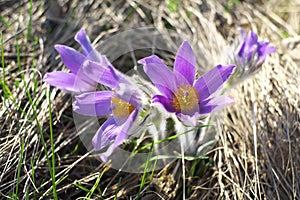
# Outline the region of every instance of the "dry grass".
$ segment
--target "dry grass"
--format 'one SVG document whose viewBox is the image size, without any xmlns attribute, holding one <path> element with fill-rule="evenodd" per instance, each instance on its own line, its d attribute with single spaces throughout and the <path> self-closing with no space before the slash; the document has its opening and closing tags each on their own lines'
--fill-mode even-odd
<svg viewBox="0 0 300 200">
<path fill-rule="evenodd" d="M 118 32 L 132 28 L 148 26 L 155 26 L 162 29 L 170 28 L 191 41 L 199 58 L 199 66 L 208 66 L 198 69 L 202 72 L 224 59 L 224 46 L 230 43 L 238 27 L 255 30 L 262 38 L 267 38 L 278 48 L 278 53 L 268 58 L 262 70 L 252 78 L 228 91 L 235 99 L 236 103 L 219 114 L 220 139 L 208 156 L 209 160 L 186 161 L 184 166 L 188 175 L 194 165 L 196 172 L 185 179 L 187 199 L 300 199 L 300 105 L 299 101 L 300 71 L 300 37 L 300 2 L 295 0 L 245 1 L 234 3 L 230 0 L 212 1 L 200 1 L 194 0 L 181 2 L 175 10 L 168 8 L 168 1 L 78 1 L 34 1 L 30 18 L 30 1 L 0 1 L 1 19 L 0 25 L 3 38 L 3 61 L 1 70 L 0 131 L 0 198 L 13 198 L 46 199 L 53 198 L 52 191 L 53 184 L 50 173 L 52 155 L 55 155 L 56 189 L 59 199 L 73 199 L 87 196 L 98 179 L 100 182 L 92 197 L 98 199 L 113 199 L 118 189 L 117 195 L 121 200 L 136 196 L 139 189 L 142 175 L 119 172 L 107 168 L 86 151 L 79 138 L 72 120 L 71 100 L 70 96 L 52 87 L 49 92 L 47 85 L 40 80 L 47 71 L 59 70 L 63 67 L 52 45 L 59 43 L 77 47 L 73 40 L 74 33 L 83 26 L 92 39 L 100 42 Z M 146 185 L 150 188 L 142 190 L 142 199 L 182 199 L 182 166 L 180 160 L 155 173 L 153 181 L 146 180 Z M 51 131 L 53 133 L 54 149 L 51 149 Z M 50 104 L 52 109 L 52 115 L 49 111 Z M 31 26 L 27 25 L 31 17 Z M 82 187 L 89 189 L 84 191 Z"/>
</svg>

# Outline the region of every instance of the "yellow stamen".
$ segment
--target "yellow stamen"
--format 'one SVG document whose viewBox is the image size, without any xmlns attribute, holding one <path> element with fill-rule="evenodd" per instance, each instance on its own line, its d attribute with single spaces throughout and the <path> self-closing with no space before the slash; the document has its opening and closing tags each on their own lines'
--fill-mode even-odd
<svg viewBox="0 0 300 200">
<path fill-rule="evenodd" d="M 183 85 L 177 89 L 175 90 L 173 100 L 172 102 L 173 106 L 176 110 L 177 111 L 179 111 L 184 114 L 188 114 L 192 111 L 197 111 L 197 109 L 199 109 L 198 103 L 199 99 L 199 96 L 197 91 L 196 88 L 192 87 L 193 86 L 186 84 L 188 85 Z"/>
<path fill-rule="evenodd" d="M 111 100 L 111 104 L 113 108 L 113 115 L 118 118 L 124 118 L 129 116 L 133 111 L 135 109 L 133 105 L 127 102 L 123 101 L 123 100 L 116 97 L 112 97 Z"/>
</svg>

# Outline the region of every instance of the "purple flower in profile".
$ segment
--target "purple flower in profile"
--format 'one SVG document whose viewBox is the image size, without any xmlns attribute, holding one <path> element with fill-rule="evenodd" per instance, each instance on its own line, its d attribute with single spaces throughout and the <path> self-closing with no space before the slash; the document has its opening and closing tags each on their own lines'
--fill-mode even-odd
<svg viewBox="0 0 300 200">
<path fill-rule="evenodd" d="M 198 118 L 199 114 L 206 114 L 225 106 L 233 102 L 232 98 L 225 96 L 215 96 L 216 93 L 233 72 L 235 65 L 226 66 L 218 65 L 196 80 L 195 81 L 196 71 L 196 59 L 192 49 L 188 42 L 185 41 L 180 47 L 175 58 L 174 71 L 172 71 L 155 55 L 139 60 L 139 63 L 144 64 L 144 70 L 148 76 L 161 93 L 153 96 L 152 98 L 152 102 L 157 102 L 163 105 L 166 110 L 174 113 L 184 121 L 192 125 L 196 125 L 196 121 Z"/>
<path fill-rule="evenodd" d="M 92 80 L 111 88 L 113 90 L 107 91 L 97 91 L 84 93 L 76 96 L 76 100 L 73 105 L 73 110 L 80 114 L 90 116 L 109 116 L 107 120 L 103 123 L 94 136 L 92 140 L 93 147 L 96 151 L 100 150 L 109 145 L 110 145 L 106 152 L 101 154 L 101 158 L 105 163 L 108 157 L 112 154 L 113 150 L 128 138 L 128 134 L 136 119 L 139 110 L 141 106 L 139 92 L 129 80 L 112 66 L 105 67 L 96 62 L 90 61 L 86 61 L 82 68 L 84 73 Z"/>
<path fill-rule="evenodd" d="M 85 32 L 83 28 L 75 35 L 75 39 L 81 46 L 83 53 L 81 53 L 74 49 L 70 47 L 63 45 L 55 45 L 55 48 L 59 53 L 63 62 L 66 66 L 71 72 L 71 73 L 60 71 L 51 72 L 46 74 L 42 81 L 44 81 L 51 85 L 64 90 L 64 91 L 69 92 L 75 94 L 88 91 L 92 91 L 96 89 L 97 83 L 92 80 L 81 71 L 81 67 L 85 60 L 90 59 L 102 63 L 102 65 L 107 67 L 110 64 L 106 57 L 99 54 L 95 51 L 91 45 L 90 41 Z"/>
<path fill-rule="evenodd" d="M 244 31 L 241 31 L 241 38 L 239 42 L 238 46 L 233 55 L 233 60 L 237 67 L 237 73 L 240 73 L 240 77 L 244 75 L 244 73 L 252 73 L 257 71 L 263 63 L 264 62 L 267 55 L 276 52 L 276 50 L 274 46 L 270 46 L 268 41 L 258 41 L 258 37 L 253 31 L 249 31 L 247 35 L 246 35 Z"/>
</svg>

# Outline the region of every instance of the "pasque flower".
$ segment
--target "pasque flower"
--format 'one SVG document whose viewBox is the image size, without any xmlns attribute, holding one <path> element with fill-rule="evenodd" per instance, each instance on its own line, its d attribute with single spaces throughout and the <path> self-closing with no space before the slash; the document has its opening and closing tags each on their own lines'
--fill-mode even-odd
<svg viewBox="0 0 300 200">
<path fill-rule="evenodd" d="M 105 67 L 96 62 L 87 60 L 84 63 L 82 67 L 84 73 L 92 80 L 111 88 L 113 90 L 107 91 L 97 91 L 84 93 L 76 96 L 76 100 L 73 105 L 73 110 L 79 114 L 91 116 L 109 116 L 107 120 L 103 123 L 96 133 L 92 140 L 93 147 L 96 151 L 100 150 L 109 145 L 110 145 L 106 152 L 101 154 L 101 160 L 106 161 L 116 147 L 120 145 L 128 136 L 128 134 L 135 121 L 141 106 L 140 98 L 138 90 L 125 75 L 118 71 L 112 66 Z"/>
<path fill-rule="evenodd" d="M 80 114 L 90 116 L 109 116 L 107 120 L 101 126 L 92 139 L 92 143 L 96 151 L 100 150 L 106 146 L 111 145 L 106 152 L 101 155 L 101 160 L 106 161 L 116 147 L 120 145 L 127 137 L 130 130 L 137 116 L 140 106 L 139 95 L 138 91 L 125 75 L 115 69 L 105 56 L 100 54 L 92 47 L 89 39 L 82 28 L 75 36 L 75 40 L 81 45 L 82 53 L 70 47 L 63 45 L 55 45 L 55 48 L 59 53 L 63 62 L 71 72 L 56 71 L 46 74 L 43 80 L 51 85 L 76 95 L 76 100 L 73 104 L 73 110 Z M 111 88 L 111 91 L 96 91 L 98 83 Z"/>
<path fill-rule="evenodd" d="M 206 114 L 225 106 L 233 102 L 232 98 L 225 96 L 217 96 L 215 95 L 220 88 L 233 72 L 235 66 L 231 65 L 227 66 L 218 65 L 196 80 L 196 58 L 191 47 L 187 41 L 183 42 L 178 51 L 176 56 L 173 71 L 170 69 L 155 55 L 141 59 L 139 63 L 143 64 L 144 70 L 148 76 L 161 93 L 162 94 L 157 94 L 152 97 L 152 103 L 156 102 L 162 104 L 167 111 L 175 113 L 181 119 L 188 124 L 196 125 L 196 122 L 199 114 Z"/>
<path fill-rule="evenodd" d="M 274 46 L 270 46 L 269 42 L 267 41 L 261 40 L 263 41 L 258 41 L 258 37 L 253 31 L 249 31 L 246 35 L 244 31 L 241 31 L 241 37 L 239 41 L 239 43 L 231 56 L 231 58 L 237 67 L 236 73 L 238 73 L 240 77 L 257 71 L 263 63 L 264 62 L 267 55 L 276 52 L 276 50 Z"/>
<path fill-rule="evenodd" d="M 63 45 L 55 45 L 55 48 L 59 53 L 63 62 L 66 66 L 71 72 L 70 73 L 61 71 L 57 71 L 46 74 L 43 80 L 49 84 L 70 93 L 77 94 L 82 92 L 91 91 L 95 90 L 97 83 L 92 80 L 81 71 L 81 67 L 85 60 L 92 60 L 100 62 L 102 65 L 107 67 L 110 64 L 106 57 L 97 53 L 91 45 L 90 41 L 85 32 L 83 28 L 75 35 L 75 39 L 81 46 L 83 53 L 81 53 L 74 49 L 70 47 Z"/>
</svg>

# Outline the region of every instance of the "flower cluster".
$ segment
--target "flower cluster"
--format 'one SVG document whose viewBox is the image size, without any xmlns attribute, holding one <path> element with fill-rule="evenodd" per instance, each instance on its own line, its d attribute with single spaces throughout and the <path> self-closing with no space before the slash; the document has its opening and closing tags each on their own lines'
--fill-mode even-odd
<svg viewBox="0 0 300 200">
<path fill-rule="evenodd" d="M 234 63 L 237 67 L 233 76 L 235 78 L 239 80 L 242 80 L 258 71 L 261 67 L 265 60 L 267 55 L 276 52 L 276 50 L 274 46 L 270 46 L 269 42 L 264 40 L 260 41 L 259 42 L 258 37 L 253 31 L 249 31 L 247 35 L 242 29 L 241 32 L 241 36 L 238 42 L 238 44 L 233 46 L 233 51 L 232 51 L 230 56 L 229 57 L 230 62 Z"/>
<path fill-rule="evenodd" d="M 174 71 L 172 71 L 155 55 L 142 59 L 139 62 L 144 65 L 144 70 L 151 80 L 161 93 L 162 94 L 157 94 L 152 97 L 152 102 L 162 104 L 167 111 L 176 113 L 177 116 L 189 125 L 195 126 L 200 114 L 206 114 L 225 106 L 233 102 L 232 98 L 225 96 L 213 96 L 222 86 L 227 80 L 234 70 L 235 66 L 231 65 L 227 66 L 218 65 L 196 80 L 196 59 L 192 49 L 188 42 L 184 41 L 178 51 L 175 60 L 174 67 Z"/>
<path fill-rule="evenodd" d="M 111 65 L 106 68 L 100 63 L 87 60 L 82 67 L 83 71 L 91 80 L 111 88 L 111 90 L 88 92 L 76 96 L 76 100 L 73 105 L 73 110 L 80 114 L 90 116 L 109 116 L 109 117 L 98 130 L 93 138 L 92 142 L 93 146 L 96 151 L 100 150 L 111 143 L 113 140 L 113 143 L 106 152 L 101 155 L 101 160 L 106 161 L 108 156 L 112 153 L 114 149 L 118 146 L 127 138 L 127 134 L 135 121 L 141 107 L 141 94 L 127 77 L 118 71 Z"/>
<path fill-rule="evenodd" d="M 92 140 L 93 146 L 96 151 L 101 149 L 113 142 L 113 143 L 106 152 L 102 154 L 101 159 L 105 162 L 112 151 L 126 139 L 130 128 L 135 120 L 140 107 L 141 107 L 139 91 L 136 91 L 132 82 L 123 74 L 114 68 L 111 63 L 107 60 L 106 56 L 96 53 L 96 50 L 92 48 L 89 38 L 86 36 L 85 31 L 82 29 L 76 34 L 75 39 L 81 46 L 83 50 L 83 55 L 72 48 L 62 45 L 56 45 L 55 48 L 59 53 L 64 64 L 70 69 L 71 73 L 57 71 L 46 74 L 43 80 L 51 85 L 76 95 L 76 100 L 73 104 L 73 110 L 80 114 L 90 116 L 111 116 L 102 125 L 96 133 Z M 111 88 L 111 90 L 101 91 L 95 91 L 98 83 Z"/>
<path fill-rule="evenodd" d="M 124 142 L 128 137 L 129 133 L 137 119 L 142 116 L 142 111 L 145 105 L 151 103 L 147 108 L 157 105 L 161 105 L 167 113 L 174 115 L 186 126 L 192 127 L 197 126 L 200 117 L 211 112 L 233 103 L 233 99 L 218 92 L 233 73 L 235 69 L 235 65 L 217 65 L 200 77 L 197 77 L 196 66 L 196 57 L 190 45 L 186 40 L 179 48 L 175 60 L 173 70 L 166 66 L 158 56 L 154 55 L 139 60 L 138 63 L 142 64 L 144 71 L 150 79 L 158 93 L 152 94 L 144 101 L 145 96 L 143 90 L 139 88 L 136 80 L 126 75 L 115 69 L 105 56 L 97 52 L 92 46 L 83 29 L 76 34 L 75 39 L 82 47 L 82 53 L 72 48 L 62 45 L 56 45 L 55 48 L 60 55 L 63 62 L 71 72 L 57 71 L 45 74 L 44 81 L 51 85 L 70 93 L 74 94 L 76 99 L 73 105 L 73 110 L 77 113 L 88 116 L 98 116 L 107 117 L 107 120 L 103 123 L 95 134 L 92 140 L 92 145 L 96 151 L 101 150 L 108 146 L 107 150 L 101 154 L 101 159 L 106 162 L 109 156 L 113 153 L 114 149 Z M 257 36 L 251 32 L 244 40 L 239 47 L 236 64 L 240 67 L 245 66 L 251 67 L 249 63 L 257 65 L 261 65 L 266 55 L 274 51 L 273 48 L 268 47 L 268 43 L 261 42 L 257 42 Z M 98 83 L 111 89 L 98 91 L 96 90 Z"/>
</svg>

